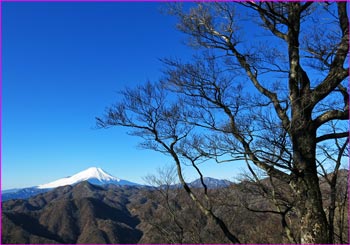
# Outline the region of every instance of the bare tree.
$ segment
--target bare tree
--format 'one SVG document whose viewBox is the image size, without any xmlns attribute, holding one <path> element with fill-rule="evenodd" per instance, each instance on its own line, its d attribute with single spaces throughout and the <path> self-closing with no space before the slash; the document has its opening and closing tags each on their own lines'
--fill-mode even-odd
<svg viewBox="0 0 350 245">
<path fill-rule="evenodd" d="M 168 243 L 184 243 L 184 233 L 186 229 L 181 216 L 180 213 L 178 200 L 179 196 L 179 190 L 177 187 L 177 178 L 176 169 L 171 166 L 167 167 L 159 168 L 156 175 L 148 175 L 144 178 L 146 182 L 154 188 L 155 192 L 159 194 L 161 199 L 159 202 L 165 210 L 165 213 L 169 216 L 165 221 L 169 224 L 166 227 L 154 221 L 153 218 L 148 219 L 148 222 L 159 230 L 159 232 L 164 235 Z M 159 200 L 160 199 L 156 197 L 151 199 Z"/>
<path fill-rule="evenodd" d="M 349 142 L 348 137 L 344 139 L 335 138 L 332 142 L 328 142 L 318 146 L 318 157 L 317 161 L 320 167 L 321 172 L 320 174 L 323 178 L 321 186 L 325 184 L 327 185 L 324 197 L 325 202 L 325 206 L 327 206 L 328 218 L 329 239 L 333 243 L 344 243 L 343 239 L 344 225 L 339 229 L 337 234 L 335 225 L 336 211 L 338 208 L 339 212 L 338 218 L 341 223 L 345 223 L 341 220 L 345 218 L 341 210 L 347 207 L 341 206 L 345 204 L 348 197 L 347 187 L 348 183 L 348 174 L 345 174 L 344 169 L 341 169 L 342 165 L 342 160 L 344 156 L 348 156 L 348 152 L 345 152 Z M 336 133 L 337 127 L 334 123 L 330 123 L 330 131 Z M 339 237 L 339 240 L 335 237 Z"/>
<path fill-rule="evenodd" d="M 297 243 L 299 235 L 297 230 L 293 228 L 295 222 L 289 217 L 294 216 L 295 210 L 295 205 L 293 196 L 291 194 L 290 186 L 286 183 L 272 177 L 267 176 L 263 174 L 261 175 L 257 173 L 259 170 L 254 170 L 252 166 L 247 162 L 249 172 L 243 174 L 243 180 L 247 184 L 242 185 L 241 192 L 243 193 L 241 196 L 241 203 L 247 210 L 258 213 L 267 213 L 272 215 L 279 216 L 284 233 L 289 243 Z M 266 203 L 268 204 L 266 208 Z"/>
<path fill-rule="evenodd" d="M 254 116 L 254 109 L 247 113 L 230 101 L 232 84 L 222 83 L 218 77 L 194 66 L 172 63 L 173 69 L 169 74 L 168 82 L 175 91 L 198 99 L 200 105 L 205 101 L 219 109 L 226 115 L 229 125 L 227 130 L 241 146 L 241 151 L 249 161 L 265 171 L 268 175 L 281 180 L 287 180 L 294 191 L 300 220 L 301 243 L 329 243 L 328 222 L 324 211 L 317 172 L 316 145 L 326 140 L 347 137 L 349 131 L 341 131 L 322 133 L 329 121 L 349 120 L 348 93 L 345 88 L 344 82 L 349 73 L 346 64 L 349 47 L 349 28 L 346 3 L 342 2 L 324 5 L 317 5 L 311 2 L 301 3 L 246 2 L 241 4 L 241 9 L 247 8 L 249 13 L 256 14 L 260 19 L 260 24 L 270 32 L 277 41 L 273 45 L 280 45 L 275 57 L 260 48 L 256 48 L 254 43 L 248 43 L 246 49 L 241 43 L 240 29 L 234 10 L 234 4 L 226 3 L 200 4 L 187 13 L 175 6 L 172 11 L 180 20 L 179 29 L 191 36 L 191 44 L 206 49 L 214 50 L 216 55 L 224 55 L 227 66 L 222 62 L 217 69 L 230 68 L 238 73 L 244 73 L 256 90 L 264 97 L 269 112 L 275 114 L 271 117 L 276 123 L 276 130 L 270 130 L 272 138 L 285 137 L 286 143 L 279 149 L 292 158 L 289 162 L 279 158 L 279 154 L 268 146 L 261 148 L 257 142 L 269 128 L 262 128 L 257 132 L 255 123 L 251 121 L 242 125 L 244 114 Z M 325 37 L 320 38 L 317 33 L 308 33 L 309 23 L 314 19 L 325 18 L 326 14 L 332 21 L 323 24 L 321 29 Z M 312 61 L 322 66 L 322 75 L 313 78 L 312 74 L 316 66 L 310 67 Z M 271 81 L 274 76 L 287 85 L 274 86 L 273 82 L 266 83 L 266 78 Z M 310 42 L 301 42 L 306 39 L 319 41 L 312 46 Z M 269 49 L 275 52 L 276 48 L 265 44 Z M 304 69 L 310 66 L 309 73 Z M 214 65 L 209 64 L 206 69 Z M 330 42 L 333 46 L 327 47 Z"/>
<path fill-rule="evenodd" d="M 215 215 L 211 206 L 208 202 L 208 198 L 204 201 L 195 193 L 191 189 L 184 179 L 182 167 L 187 161 L 191 161 L 191 165 L 195 165 L 195 161 L 200 160 L 201 156 L 195 157 L 193 160 L 189 155 L 185 155 L 184 151 L 178 147 L 189 136 L 194 127 L 183 121 L 183 117 L 190 113 L 187 109 L 182 100 L 171 101 L 172 99 L 159 83 L 153 84 L 149 82 L 144 85 L 138 87 L 134 89 L 125 89 L 122 93 L 124 100 L 116 104 L 108 109 L 104 118 L 97 118 L 97 123 L 99 127 L 106 128 L 112 126 L 122 126 L 134 129 L 130 134 L 142 137 L 145 141 L 141 143 L 142 147 L 158 151 L 170 156 L 175 162 L 179 180 L 184 189 L 204 215 L 215 222 L 221 229 L 227 239 L 234 243 L 239 243 L 238 239 L 228 228 L 221 218 Z"/>
<path fill-rule="evenodd" d="M 292 192 L 294 207 L 300 223 L 297 242 L 306 243 L 331 243 L 334 235 L 330 231 L 321 193 L 318 171 L 321 167 L 316 154 L 317 146 L 325 142 L 348 137 L 348 130 L 330 130 L 329 126 L 331 122 L 343 124 L 349 117 L 349 107 L 346 80 L 349 74 L 346 63 L 348 59 L 349 25 L 346 6 L 346 2 L 325 3 L 321 4 L 310 2 L 245 2 L 243 3 L 200 3 L 187 11 L 178 5 L 171 6 L 171 13 L 178 17 L 180 30 L 189 35 L 191 45 L 209 52 L 190 63 L 183 63 L 177 60 L 164 60 L 166 67 L 165 75 L 160 84 L 148 84 L 133 90 L 127 89 L 123 92 L 124 101 L 111 107 L 103 119 L 98 119 L 98 123 L 101 127 L 124 126 L 135 129 L 132 134 L 146 139 L 142 146 L 170 155 L 176 164 L 179 180 L 185 190 L 203 213 L 217 223 L 230 242 L 239 243 L 239 239 L 213 211 L 210 201 L 201 199 L 189 188 L 182 175 L 182 165 L 187 163 L 195 167 L 197 162 L 212 159 L 218 162 L 244 160 L 264 171 L 269 177 L 288 184 Z M 269 33 L 270 38 L 259 40 L 243 40 L 246 19 L 240 19 L 242 14 L 235 14 L 238 9 L 256 20 L 256 27 Z M 342 157 L 347 143 L 337 148 L 337 152 L 329 153 L 331 157 L 338 156 Z M 178 99 L 173 95 L 167 98 L 165 93 L 175 93 Z M 252 23 L 246 26 L 251 29 Z M 289 239 L 297 239 L 291 235 Z M 287 211 L 280 209 L 280 213 Z"/>
</svg>

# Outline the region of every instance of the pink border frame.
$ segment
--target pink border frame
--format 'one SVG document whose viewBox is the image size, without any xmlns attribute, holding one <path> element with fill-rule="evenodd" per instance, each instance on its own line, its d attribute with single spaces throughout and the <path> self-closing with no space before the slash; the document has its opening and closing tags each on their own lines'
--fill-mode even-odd
<svg viewBox="0 0 350 245">
<path fill-rule="evenodd" d="M 95 0 L 0 0 L 0 135 L 2 135 L 2 2 L 175 2 L 177 1 L 161 0 L 126 0 L 128 1 L 122 0 L 99 0 L 101 1 Z M 0 192 L 2 189 L 2 138 L 0 138 Z M 216 2 L 227 2 L 236 1 L 234 2 L 245 1 L 243 0 L 216 0 L 218 1 L 212 0 L 204 0 L 207 2 L 215 1 Z M 2 205 L 0 205 L 0 237 L 1 240 L 2 227 Z M 181 0 L 180 2 L 196 2 L 193 0 Z M 350 228 L 350 216 L 348 213 L 348 225 Z M 328 0 L 315 0 L 315 2 L 324 2 Z M 348 211 L 350 211 L 350 202 L 348 202 Z M 350 185 L 350 177 L 348 174 L 348 182 Z M 2 203 L 2 195 L 0 195 L 0 203 Z M 348 196 L 350 196 L 350 187 L 348 190 Z M 350 230 L 348 236 L 348 240 L 350 240 Z M 283 0 L 288 2 L 291 1 L 296 1 L 294 0 Z M 339 1 L 349 1 L 347 0 L 336 0 Z M 350 154 L 350 147 L 349 145 L 348 150 Z M 350 168 L 350 159 L 349 161 L 349 170 Z M 348 6 L 349 12 L 350 10 L 350 6 Z M 349 61 L 349 67 L 350 65 L 350 59 Z M 349 123 L 349 129 L 350 127 L 350 121 Z M 277 0 L 271 0 L 274 1 L 279 1 Z M 192 245 L 190 244 L 184 244 L 187 245 Z M 2 241 L 0 240 L 0 245 Z"/>
</svg>

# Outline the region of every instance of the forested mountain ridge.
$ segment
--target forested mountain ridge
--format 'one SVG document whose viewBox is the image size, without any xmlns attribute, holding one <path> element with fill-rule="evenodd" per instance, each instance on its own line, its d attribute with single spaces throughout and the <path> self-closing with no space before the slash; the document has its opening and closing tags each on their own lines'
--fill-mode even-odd
<svg viewBox="0 0 350 245">
<path fill-rule="evenodd" d="M 60 187 L 25 200 L 10 200 L 2 203 L 2 243 L 228 243 L 216 225 L 205 217 L 193 204 L 182 188 L 156 188 L 132 186 L 96 186 L 85 181 L 74 186 Z M 261 192 L 261 184 L 267 189 L 271 183 L 268 178 L 258 183 L 247 179 L 239 183 L 225 187 L 208 190 L 208 194 L 216 207 L 213 211 L 224 218 L 230 224 L 229 228 L 238 234 L 243 243 L 288 243 L 279 215 L 275 213 L 273 204 L 269 198 Z M 336 212 L 336 233 L 345 243 L 347 238 L 347 200 L 342 200 L 340 196 Z M 344 170 L 338 174 L 339 189 L 346 189 L 348 172 Z M 322 190 L 325 197 L 330 194 L 327 185 L 324 181 Z M 198 197 L 202 198 L 203 188 L 193 188 Z M 288 218 L 292 220 L 293 225 L 297 225 L 298 221 L 293 221 L 293 212 L 290 212 Z M 289 196 L 279 196 L 281 202 Z M 284 187 L 282 183 L 278 189 L 282 191 Z M 339 204 L 343 201 L 344 207 Z"/>
</svg>

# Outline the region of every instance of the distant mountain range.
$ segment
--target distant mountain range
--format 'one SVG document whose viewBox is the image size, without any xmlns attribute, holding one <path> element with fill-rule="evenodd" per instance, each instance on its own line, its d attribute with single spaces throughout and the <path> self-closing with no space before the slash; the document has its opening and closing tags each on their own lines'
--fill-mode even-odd
<svg viewBox="0 0 350 245">
<path fill-rule="evenodd" d="M 117 185 L 113 184 L 97 185 L 91 184 L 86 180 L 81 182 L 50 189 L 42 189 L 36 188 L 36 191 L 47 191 L 28 198 L 8 200 L 2 203 L 2 229 L 1 244 L 51 244 L 55 243 L 64 244 L 158 244 L 162 243 L 177 244 L 196 244 L 226 244 L 230 242 L 221 235 L 218 226 L 204 216 L 193 203 L 185 191 L 180 188 L 171 189 L 165 194 L 162 190 L 156 191 L 146 186 L 136 185 Z M 229 229 L 241 236 L 246 244 L 250 244 L 254 242 L 280 244 L 286 243 L 283 234 L 283 228 L 280 221 L 275 214 L 267 212 L 258 213 L 249 211 L 244 205 L 239 205 L 237 201 L 241 198 L 252 203 L 257 210 L 273 210 L 274 206 L 268 198 L 263 198 L 256 189 L 256 183 L 248 180 L 236 183 L 210 178 L 204 178 L 204 182 L 212 189 L 210 193 L 211 199 L 215 205 L 215 214 L 229 221 Z M 337 182 L 339 190 L 346 191 L 348 180 L 348 170 L 341 170 L 338 174 Z M 193 192 L 201 198 L 203 193 L 200 179 L 188 184 L 193 187 Z M 320 177 L 322 195 L 328 200 L 330 194 L 328 182 Z M 287 183 L 279 182 L 277 192 L 281 197 L 291 198 L 291 193 L 285 192 Z M 260 183 L 268 188 L 270 179 L 262 179 Z M 336 212 L 338 216 L 343 215 L 342 220 L 346 220 L 347 213 Z M 295 216 L 291 214 L 290 219 L 297 225 L 299 221 L 295 220 Z M 16 190 L 30 195 L 29 189 Z M 348 228 L 344 226 L 344 238 Z M 230 188 L 218 188 L 222 185 Z M 177 234 L 184 234 L 180 238 Z M 179 230 L 179 225 L 184 228 Z M 346 211 L 346 200 L 344 205 Z M 5 191 L 3 195 L 9 193 Z"/>
<path fill-rule="evenodd" d="M 72 176 L 59 179 L 49 183 L 43 184 L 37 186 L 18 189 L 2 190 L 2 201 L 6 201 L 12 199 L 24 199 L 29 198 L 38 194 L 47 192 L 55 188 L 65 186 L 74 186 L 82 182 L 86 181 L 94 185 L 105 186 L 105 185 L 126 186 L 144 186 L 139 184 L 118 178 L 97 167 L 91 167 Z M 203 179 L 206 186 L 210 189 L 225 187 L 233 183 L 226 180 L 221 180 L 213 178 L 208 177 L 204 177 Z M 188 183 L 190 187 L 195 188 L 203 188 L 203 186 L 200 179 L 195 180 L 195 181 Z M 182 185 L 178 184 L 173 187 L 179 187 Z"/>
<path fill-rule="evenodd" d="M 206 188 L 212 189 L 226 187 L 231 186 L 229 185 L 234 184 L 230 181 L 221 179 L 217 179 L 209 177 L 204 177 L 203 180 L 204 184 L 208 187 Z M 204 187 L 200 179 L 198 179 L 194 181 L 190 183 L 189 182 L 189 186 L 193 188 L 202 188 Z"/>
<path fill-rule="evenodd" d="M 95 167 L 91 167 L 74 175 L 69 177 L 59 179 L 55 181 L 49 183 L 27 188 L 6 190 L 2 191 L 2 202 L 11 199 L 23 199 L 31 197 L 41 193 L 44 193 L 55 188 L 63 186 L 69 186 L 67 185 L 73 186 L 84 181 L 88 182 L 95 185 L 108 185 L 110 184 L 120 186 L 136 186 L 140 184 L 132 182 L 126 180 L 120 179 L 109 174 L 100 168 Z"/>
</svg>

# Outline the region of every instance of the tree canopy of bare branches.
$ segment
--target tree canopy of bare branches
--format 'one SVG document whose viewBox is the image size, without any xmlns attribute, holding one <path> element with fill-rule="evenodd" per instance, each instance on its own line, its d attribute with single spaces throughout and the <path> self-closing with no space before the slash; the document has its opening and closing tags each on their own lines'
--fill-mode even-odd
<svg viewBox="0 0 350 245">
<path fill-rule="evenodd" d="M 178 18 L 178 29 L 188 35 L 190 45 L 203 50 L 203 55 L 187 63 L 172 59 L 164 59 L 165 68 L 164 77 L 158 82 L 145 84 L 133 89 L 126 89 L 122 92 L 123 100 L 109 108 L 105 116 L 96 120 L 100 127 L 121 126 L 132 128 L 131 133 L 144 139 L 141 146 L 167 154 L 174 160 L 180 182 L 200 210 L 217 224 L 230 242 L 239 243 L 240 239 L 229 230 L 223 219 L 214 214 L 210 199 L 199 198 L 187 184 L 183 177 L 182 168 L 184 164 L 193 166 L 202 177 L 198 163 L 212 159 L 218 162 L 244 160 L 263 171 L 266 175 L 289 186 L 293 197 L 293 207 L 299 219 L 298 236 L 294 236 L 286 223 L 286 230 L 291 242 L 306 243 L 334 243 L 334 194 L 332 194 L 329 214 L 327 218 L 320 189 L 319 172 L 323 169 L 323 175 L 327 175 L 324 167 L 327 163 L 335 166 L 333 170 L 338 172 L 348 141 L 347 123 L 349 116 L 349 95 L 347 90 L 349 41 L 349 24 L 346 2 L 321 3 L 309 2 L 251 2 L 236 3 L 199 3 L 187 10 L 180 3 L 170 6 L 170 13 Z M 269 37 L 260 39 L 244 38 L 245 32 L 251 34 L 252 27 Z M 326 180 L 335 194 L 336 178 L 327 176 Z M 280 205 L 276 205 L 280 213 L 288 213 Z M 318 156 L 321 151 L 325 157 L 325 162 Z"/>
</svg>

